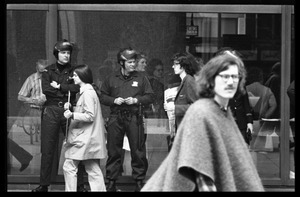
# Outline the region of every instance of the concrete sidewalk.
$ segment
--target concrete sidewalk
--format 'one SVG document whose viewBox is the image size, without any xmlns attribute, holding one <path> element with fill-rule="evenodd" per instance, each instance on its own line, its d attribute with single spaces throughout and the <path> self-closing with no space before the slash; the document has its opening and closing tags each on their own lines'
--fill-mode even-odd
<svg viewBox="0 0 300 197">
<path fill-rule="evenodd" d="M 7 192 L 32 192 L 30 191 L 38 186 L 39 185 L 31 184 L 8 184 L 7 187 Z M 295 187 L 266 187 L 265 190 L 267 192 L 295 192 Z M 130 184 L 126 185 L 120 185 L 116 186 L 122 191 L 120 192 L 134 192 L 135 186 L 134 184 Z M 64 185 L 60 185 L 62 184 L 58 185 L 51 185 L 49 188 L 49 192 L 64 192 Z"/>
</svg>

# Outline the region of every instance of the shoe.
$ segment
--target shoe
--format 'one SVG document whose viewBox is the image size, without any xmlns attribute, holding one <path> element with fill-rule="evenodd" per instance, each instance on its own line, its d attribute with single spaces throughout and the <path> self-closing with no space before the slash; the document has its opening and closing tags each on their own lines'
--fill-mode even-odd
<svg viewBox="0 0 300 197">
<path fill-rule="evenodd" d="M 107 192 L 116 192 L 117 190 L 115 183 L 115 180 L 109 180 L 109 181 L 106 187 Z"/>
<path fill-rule="evenodd" d="M 33 158 L 33 157 L 31 154 L 29 159 L 28 162 L 24 163 L 23 162 L 19 170 L 21 172 L 26 169 L 29 165 L 31 161 Z"/>
<path fill-rule="evenodd" d="M 40 186 L 32 190 L 32 192 L 48 192 L 48 186 L 46 185 L 40 185 Z"/>
<path fill-rule="evenodd" d="M 135 192 L 139 192 L 142 188 L 144 185 L 143 181 L 141 180 L 137 180 L 136 183 Z"/>
<path fill-rule="evenodd" d="M 77 187 L 77 192 L 88 192 L 88 191 L 85 187 L 84 185 L 80 185 L 78 186 Z"/>
</svg>

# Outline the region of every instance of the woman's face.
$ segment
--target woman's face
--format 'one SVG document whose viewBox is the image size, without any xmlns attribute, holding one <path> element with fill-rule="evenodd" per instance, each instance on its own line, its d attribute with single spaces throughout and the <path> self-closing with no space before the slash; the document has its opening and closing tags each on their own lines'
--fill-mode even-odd
<svg viewBox="0 0 300 197">
<path fill-rule="evenodd" d="M 136 70 L 139 71 L 145 71 L 145 69 L 147 65 L 147 60 L 145 58 L 141 58 L 137 63 L 137 66 Z"/>
<path fill-rule="evenodd" d="M 225 70 L 219 73 L 215 78 L 215 88 L 214 86 L 215 95 L 218 99 L 225 100 L 233 98 L 237 90 L 239 82 L 239 76 L 238 69 L 237 65 L 230 65 L 227 70 Z"/>
<path fill-rule="evenodd" d="M 156 65 L 155 67 L 155 71 L 154 69 L 153 75 L 158 78 L 162 78 L 163 76 L 163 66 L 161 65 Z"/>
<path fill-rule="evenodd" d="M 77 71 L 74 71 L 73 75 L 72 79 L 73 78 L 75 84 L 76 84 L 80 85 L 82 82 L 80 78 L 78 76 L 76 72 Z"/>
</svg>

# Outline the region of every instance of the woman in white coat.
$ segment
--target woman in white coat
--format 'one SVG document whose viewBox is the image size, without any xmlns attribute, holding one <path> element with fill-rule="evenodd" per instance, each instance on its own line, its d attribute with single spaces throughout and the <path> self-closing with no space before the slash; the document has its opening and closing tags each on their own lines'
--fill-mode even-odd
<svg viewBox="0 0 300 197">
<path fill-rule="evenodd" d="M 65 191 L 76 191 L 77 185 L 77 175 L 78 165 L 81 160 L 85 167 L 86 171 L 88 174 L 88 180 L 90 185 L 91 191 L 106 191 L 105 182 L 100 166 L 100 159 L 104 159 L 107 155 L 105 139 L 105 129 L 100 104 L 97 93 L 93 85 L 93 78 L 91 69 L 86 65 L 79 65 L 74 67 L 73 75 L 74 83 L 80 85 L 80 91 L 77 96 L 78 99 L 73 113 L 68 109 L 64 112 L 64 116 L 68 119 L 70 118 L 71 120 L 65 144 L 66 148 L 65 157 L 66 159 L 63 166 L 65 182 Z M 64 105 L 68 108 L 69 104 Z"/>
</svg>

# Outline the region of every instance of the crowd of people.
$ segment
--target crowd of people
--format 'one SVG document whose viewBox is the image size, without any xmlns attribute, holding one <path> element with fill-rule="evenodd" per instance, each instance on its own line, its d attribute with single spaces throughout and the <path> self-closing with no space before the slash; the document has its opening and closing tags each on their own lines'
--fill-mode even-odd
<svg viewBox="0 0 300 197">
<path fill-rule="evenodd" d="M 37 116 L 41 117 L 41 154 L 40 185 L 32 192 L 47 192 L 50 184 L 55 151 L 61 131 L 65 137 L 63 144 L 64 154 L 63 172 L 65 183 L 65 191 L 87 192 L 84 183 L 84 173 L 87 173 L 90 190 L 113 192 L 119 191 L 116 183 L 122 170 L 124 159 L 124 137 L 128 138 L 131 158 L 132 176 L 136 184 L 135 191 L 264 191 L 262 184 L 249 151 L 250 138 L 253 131 L 253 119 L 277 117 L 279 113 L 277 105 L 280 101 L 275 88 L 278 81 L 278 64 L 274 66 L 271 78 L 263 86 L 262 73 L 259 69 L 249 71 L 249 85 L 246 86 L 246 70 L 241 54 L 230 48 L 223 48 L 217 51 L 211 59 L 205 64 L 201 61 L 201 66 L 197 59 L 191 54 L 184 52 L 175 53 L 171 58 L 173 71 L 171 83 L 167 87 L 163 82 L 163 73 L 164 66 L 161 60 L 154 58 L 149 61 L 147 55 L 129 47 L 120 49 L 117 55 L 117 61 L 120 67 L 108 74 L 99 86 L 95 85 L 91 68 L 87 64 L 71 65 L 70 59 L 74 45 L 67 40 L 57 41 L 54 47 L 53 54 L 56 59 L 55 63 L 47 66 L 39 60 L 37 69 L 38 77 L 32 77 L 31 85 L 38 82 L 38 90 L 33 93 L 40 96 L 28 97 L 29 88 L 23 86 L 19 94 L 19 99 L 30 104 L 32 108 L 40 110 Z M 174 129 L 170 130 L 167 142 L 169 153 L 155 172 L 145 183 L 148 166 L 144 118 L 166 118 L 174 117 Z M 169 88 L 176 88 L 173 96 L 167 103 L 163 93 Z M 249 96 L 257 96 L 261 98 L 253 107 L 249 100 Z M 110 109 L 104 120 L 101 104 Z M 105 176 L 100 167 L 100 162 L 106 158 Z M 28 167 L 32 156 L 25 163 Z"/>
</svg>

